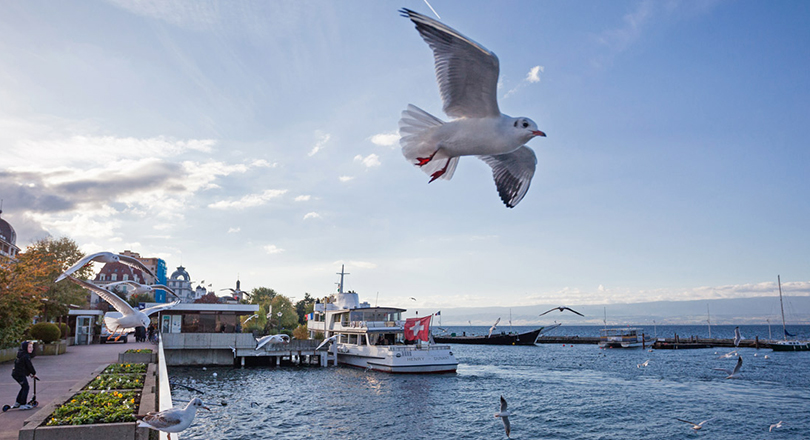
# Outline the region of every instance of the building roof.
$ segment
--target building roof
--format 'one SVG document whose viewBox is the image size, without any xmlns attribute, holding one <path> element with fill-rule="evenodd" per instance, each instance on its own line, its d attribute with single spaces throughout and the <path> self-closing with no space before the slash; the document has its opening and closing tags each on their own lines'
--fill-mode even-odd
<svg viewBox="0 0 810 440">
<path fill-rule="evenodd" d="M 183 266 L 181 265 L 174 271 L 170 277 L 171 280 L 176 280 L 180 278 L 183 278 L 187 283 L 191 280 L 190 276 Z"/>
<path fill-rule="evenodd" d="M 0 239 L 12 245 L 16 246 L 16 233 L 14 229 L 8 222 L 1 218 L 0 219 Z M 0 215 L 2 212 L 0 209 Z"/>
</svg>

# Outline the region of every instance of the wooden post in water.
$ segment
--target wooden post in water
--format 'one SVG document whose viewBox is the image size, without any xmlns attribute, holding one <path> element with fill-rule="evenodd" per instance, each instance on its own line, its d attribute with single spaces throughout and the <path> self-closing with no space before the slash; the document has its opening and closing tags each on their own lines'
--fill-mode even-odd
<svg viewBox="0 0 810 440">
<path fill-rule="evenodd" d="M 646 344 L 645 335 L 642 331 L 642 348 L 645 349 L 646 349 Z"/>
<path fill-rule="evenodd" d="M 755 348 L 759 349 L 759 343 L 758 336 L 759 335 L 755 336 Z"/>
</svg>

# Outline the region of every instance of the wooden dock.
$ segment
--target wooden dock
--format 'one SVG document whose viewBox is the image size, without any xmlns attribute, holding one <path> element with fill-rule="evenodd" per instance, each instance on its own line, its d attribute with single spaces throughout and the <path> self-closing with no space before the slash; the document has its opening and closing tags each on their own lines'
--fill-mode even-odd
<svg viewBox="0 0 810 440">
<path fill-rule="evenodd" d="M 691 349 L 721 347 L 735 348 L 733 339 L 700 338 L 696 336 L 684 338 L 676 335 L 672 338 L 657 338 L 651 342 L 652 348 L 659 349 Z M 599 344 L 599 337 L 569 336 L 540 336 L 535 343 L 540 344 L 559 344 L 563 345 L 572 344 Z M 743 339 L 737 347 L 763 348 L 771 348 L 770 341 L 761 341 L 757 338 L 753 339 Z"/>
</svg>

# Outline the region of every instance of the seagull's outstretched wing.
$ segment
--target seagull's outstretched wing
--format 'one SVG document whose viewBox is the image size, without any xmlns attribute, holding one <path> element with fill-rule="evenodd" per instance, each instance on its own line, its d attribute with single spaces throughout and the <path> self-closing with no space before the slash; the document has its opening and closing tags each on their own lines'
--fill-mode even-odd
<svg viewBox="0 0 810 440">
<path fill-rule="evenodd" d="M 500 412 L 502 413 L 507 411 L 508 410 L 508 406 L 507 402 L 503 396 L 500 396 Z"/>
<path fill-rule="evenodd" d="M 315 350 L 316 351 L 320 350 L 323 347 L 329 343 L 332 342 L 336 341 L 337 337 L 338 336 L 332 336 L 328 338 L 327 338 L 322 342 L 319 345 Z"/>
<path fill-rule="evenodd" d="M 411 20 L 422 37 L 433 51 L 436 74 L 445 113 L 454 118 L 468 117 L 472 118 L 491 117 L 500 117 L 501 114 L 497 102 L 497 85 L 499 73 L 499 62 L 496 55 L 481 45 L 442 23 L 411 10 L 403 8 L 400 13 Z"/>
<path fill-rule="evenodd" d="M 504 425 L 504 427 L 507 437 L 510 437 L 511 427 L 508 417 L 508 406 L 506 401 L 503 396 L 500 396 L 500 413 L 500 417 Z"/>
<path fill-rule="evenodd" d="M 564 309 L 572 312 L 580 316 L 583 316 L 584 318 L 584 315 L 568 307 L 564 307 Z"/>
<path fill-rule="evenodd" d="M 139 260 L 133 257 L 128 256 L 124 255 L 118 255 L 119 260 L 120 262 L 129 266 L 140 270 L 144 273 L 147 274 L 153 278 L 157 278 L 155 274 Z"/>
<path fill-rule="evenodd" d="M 742 356 L 739 356 L 736 364 L 731 374 L 733 376 L 737 375 L 739 373 L 742 366 L 743 362 Z"/>
<path fill-rule="evenodd" d="M 159 289 L 164 290 L 173 295 L 174 297 L 179 299 L 179 297 L 172 289 L 165 285 L 161 284 L 155 284 L 155 285 L 148 286 L 154 289 Z"/>
<path fill-rule="evenodd" d="M 501 199 L 507 207 L 512 208 L 518 204 L 524 197 L 528 190 L 536 168 L 537 160 L 534 151 L 525 145 L 510 153 L 495 155 L 477 156 L 491 167 L 498 192 Z"/>
<path fill-rule="evenodd" d="M 68 274 L 67 278 L 80 286 L 97 294 L 101 298 L 105 300 L 124 316 L 130 315 L 134 313 L 134 311 L 128 303 L 114 293 L 83 280 L 78 279 Z"/>
<path fill-rule="evenodd" d="M 110 252 L 98 252 L 86 256 L 81 259 L 74 264 L 70 267 L 55 280 L 55 282 L 58 282 L 80 269 L 91 262 L 96 260 L 103 261 L 107 259 L 112 260 L 114 254 Z"/>
<path fill-rule="evenodd" d="M 180 300 L 176 300 L 171 303 L 157 305 L 143 309 L 142 312 L 148 316 L 157 312 L 170 309 L 174 307 L 179 304 L 180 304 Z"/>
</svg>

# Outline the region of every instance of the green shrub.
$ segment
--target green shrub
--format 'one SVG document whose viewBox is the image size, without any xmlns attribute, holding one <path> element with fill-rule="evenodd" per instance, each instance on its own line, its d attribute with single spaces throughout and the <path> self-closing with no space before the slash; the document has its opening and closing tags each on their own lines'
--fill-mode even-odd
<svg viewBox="0 0 810 440">
<path fill-rule="evenodd" d="M 70 327 L 65 323 L 58 323 L 60 324 L 56 324 L 60 327 L 61 332 L 61 336 L 60 339 L 66 339 L 69 335 L 70 331 Z"/>
<path fill-rule="evenodd" d="M 52 323 L 43 322 L 33 325 L 30 329 L 30 335 L 34 338 L 42 341 L 47 344 L 60 339 L 61 333 L 60 328 L 56 325 Z"/>
</svg>

